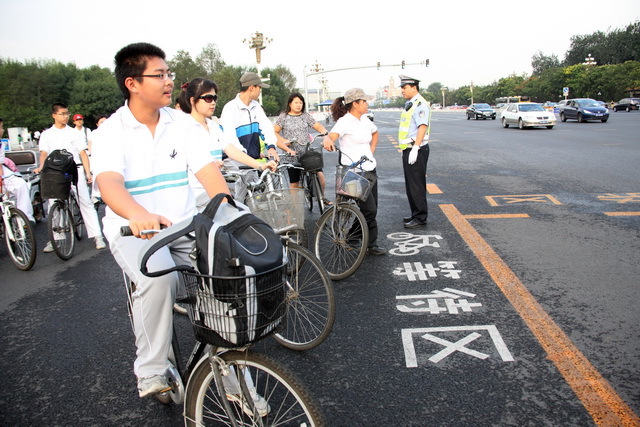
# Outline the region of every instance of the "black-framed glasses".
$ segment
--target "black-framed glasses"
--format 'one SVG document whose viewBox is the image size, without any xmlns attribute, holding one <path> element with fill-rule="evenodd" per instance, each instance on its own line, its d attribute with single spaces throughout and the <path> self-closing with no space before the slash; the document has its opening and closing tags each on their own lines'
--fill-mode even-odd
<svg viewBox="0 0 640 427">
<path fill-rule="evenodd" d="M 207 103 L 217 102 L 218 98 L 218 95 L 213 95 L 209 94 L 207 95 L 199 96 L 198 99 L 202 99 L 203 100 Z"/>
<path fill-rule="evenodd" d="M 151 77 L 160 79 L 161 81 L 165 81 L 169 79 L 173 81 L 176 77 L 176 73 L 174 72 L 169 72 L 165 73 L 152 75 L 138 75 L 130 76 L 135 78 L 140 77 Z"/>
</svg>

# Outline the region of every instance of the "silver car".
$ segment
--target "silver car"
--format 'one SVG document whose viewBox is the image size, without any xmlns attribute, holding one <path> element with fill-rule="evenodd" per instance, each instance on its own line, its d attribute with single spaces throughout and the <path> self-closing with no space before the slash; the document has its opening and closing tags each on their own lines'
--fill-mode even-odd
<svg viewBox="0 0 640 427">
<path fill-rule="evenodd" d="M 556 124 L 556 118 L 553 112 L 546 111 L 540 104 L 529 102 L 515 103 L 510 104 L 501 112 L 501 122 L 503 127 L 507 128 L 511 125 L 517 126 L 521 129 L 532 127 L 540 127 L 544 126 L 548 129 L 552 129 Z"/>
</svg>

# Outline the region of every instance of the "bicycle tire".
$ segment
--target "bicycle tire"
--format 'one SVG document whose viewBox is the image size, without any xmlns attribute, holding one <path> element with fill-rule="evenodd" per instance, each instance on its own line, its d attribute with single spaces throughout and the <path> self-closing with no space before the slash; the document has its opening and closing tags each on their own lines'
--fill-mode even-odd
<svg viewBox="0 0 640 427">
<path fill-rule="evenodd" d="M 18 209 L 13 207 L 9 207 L 9 215 L 8 224 L 15 239 L 11 240 L 9 230 L 5 230 L 4 235 L 7 248 L 12 261 L 17 268 L 23 271 L 26 271 L 32 268 L 35 262 L 37 252 L 35 235 L 32 226 L 27 217 L 23 212 Z"/>
<path fill-rule="evenodd" d="M 60 259 L 67 260 L 73 256 L 75 245 L 75 237 L 72 222 L 72 215 L 68 207 L 60 201 L 56 199 L 49 213 L 48 220 L 48 231 L 49 239 L 55 252 Z"/>
<path fill-rule="evenodd" d="M 311 182 L 313 190 L 313 195 L 315 196 L 319 211 L 321 215 L 324 211 L 324 195 L 322 191 L 319 179 L 317 172 L 311 173 Z"/>
<path fill-rule="evenodd" d="M 305 198 L 305 206 L 309 211 L 313 211 L 313 190 L 311 180 L 311 174 L 308 172 L 302 172 L 301 177 L 301 181 L 304 192 Z"/>
<path fill-rule="evenodd" d="M 78 241 L 83 238 L 86 228 L 76 196 L 72 194 L 69 200 L 69 206 L 72 214 L 74 230 L 75 235 Z"/>
<path fill-rule="evenodd" d="M 306 425 L 310 427 L 324 426 L 325 422 L 320 412 L 308 393 L 294 375 L 287 369 L 281 366 L 265 355 L 248 351 L 230 351 L 217 355 L 213 360 L 219 359 L 224 362 L 224 366 L 214 362 L 208 363 L 200 363 L 190 378 L 185 401 L 185 425 L 190 426 L 203 426 L 215 424 L 232 425 L 234 420 L 238 426 L 269 425 Z M 245 370 L 247 368 L 258 394 L 266 400 L 269 406 L 269 412 L 263 417 L 248 415 L 243 409 L 243 404 L 239 402 L 231 402 L 226 396 L 224 381 L 216 380 L 217 373 L 228 379 L 227 384 L 236 384 L 246 390 L 245 374 Z M 249 397 L 246 404 L 253 409 L 253 400 Z M 245 391 L 236 395 L 245 400 Z M 216 367 L 215 372 L 211 365 Z"/>
<path fill-rule="evenodd" d="M 332 280 L 343 280 L 356 272 L 365 257 L 368 240 L 368 228 L 364 216 L 354 204 L 342 202 L 328 208 L 318 220 L 313 243 L 314 253 L 326 269 L 329 276 Z"/>
<path fill-rule="evenodd" d="M 335 318 L 335 301 L 332 283 L 324 268 L 311 251 L 299 245 L 289 242 L 286 247 L 288 260 L 300 268 L 287 268 L 287 309 L 282 328 L 277 331 L 274 336 L 277 342 L 287 348 L 299 351 L 309 350 L 321 344 L 331 332 Z"/>
</svg>

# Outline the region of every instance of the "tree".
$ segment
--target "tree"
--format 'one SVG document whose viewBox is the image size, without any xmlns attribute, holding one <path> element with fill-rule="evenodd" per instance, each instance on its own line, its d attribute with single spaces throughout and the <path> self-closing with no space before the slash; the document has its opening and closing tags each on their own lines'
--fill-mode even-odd
<svg viewBox="0 0 640 427">
<path fill-rule="evenodd" d="M 172 98 L 177 99 L 180 93 L 182 84 L 186 83 L 197 77 L 206 77 L 206 70 L 202 65 L 193 60 L 188 52 L 183 50 L 179 50 L 174 58 L 168 61 L 168 65 L 172 71 L 176 73 L 175 85 Z"/>
<path fill-rule="evenodd" d="M 205 72 L 205 75 L 209 77 L 214 75 L 220 69 L 225 66 L 225 62 L 222 59 L 219 51 L 215 44 L 210 43 L 205 46 L 200 54 L 196 58 L 195 62 L 201 66 Z"/>
<path fill-rule="evenodd" d="M 550 68 L 555 68 L 560 67 L 560 62 L 557 56 L 554 54 L 547 56 L 539 50 L 532 58 L 531 64 L 533 71 L 533 76 L 538 76 L 542 74 L 546 70 Z"/>
<path fill-rule="evenodd" d="M 85 126 L 94 127 L 96 116 L 102 114 L 110 115 L 123 104 L 123 96 L 110 70 L 96 66 L 93 66 L 87 69 L 79 70 L 78 76 L 74 82 L 72 94 L 70 95 L 69 107 L 71 114 L 80 113 L 85 117 Z"/>
</svg>

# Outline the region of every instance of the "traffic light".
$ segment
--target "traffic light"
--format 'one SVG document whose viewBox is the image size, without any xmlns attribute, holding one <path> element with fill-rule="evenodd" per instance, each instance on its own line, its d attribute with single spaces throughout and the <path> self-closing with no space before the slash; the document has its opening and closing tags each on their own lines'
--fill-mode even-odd
<svg viewBox="0 0 640 427">
<path fill-rule="evenodd" d="M 405 67 L 405 60 L 402 60 L 401 66 L 403 70 Z"/>
<path fill-rule="evenodd" d="M 377 68 L 379 71 L 380 67 L 380 63 L 378 60 L 377 64 Z"/>
<path fill-rule="evenodd" d="M 426 59 L 425 64 L 426 67 L 430 66 L 429 65 L 429 59 Z"/>
</svg>

